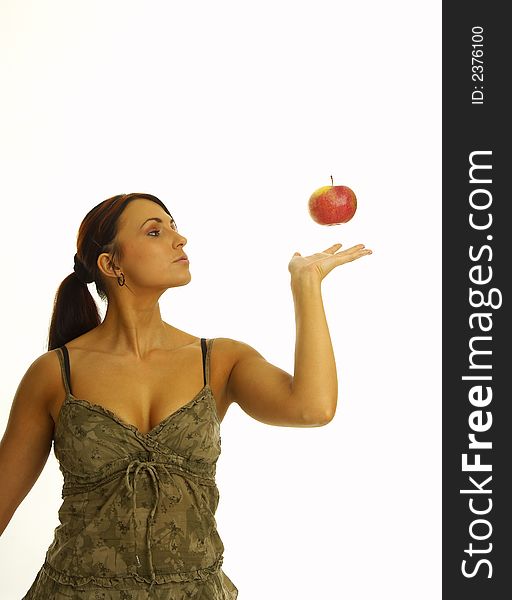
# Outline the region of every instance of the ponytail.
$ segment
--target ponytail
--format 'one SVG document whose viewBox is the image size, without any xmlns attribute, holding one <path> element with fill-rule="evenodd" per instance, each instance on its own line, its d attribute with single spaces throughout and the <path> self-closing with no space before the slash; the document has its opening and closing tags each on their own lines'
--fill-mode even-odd
<svg viewBox="0 0 512 600">
<path fill-rule="evenodd" d="M 58 289 L 55 296 L 48 341 L 48 350 L 52 350 L 65 344 L 73 339 L 90 331 L 101 323 L 101 319 L 97 305 L 86 284 L 80 281 L 75 271 L 64 279 Z"/>
</svg>

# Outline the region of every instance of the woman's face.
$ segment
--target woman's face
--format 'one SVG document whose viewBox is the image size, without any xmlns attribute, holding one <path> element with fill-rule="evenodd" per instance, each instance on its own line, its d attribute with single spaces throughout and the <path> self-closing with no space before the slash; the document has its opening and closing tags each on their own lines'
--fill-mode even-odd
<svg viewBox="0 0 512 600">
<path fill-rule="evenodd" d="M 156 203 L 146 199 L 138 199 L 130 202 L 126 207 L 120 217 L 118 232 L 118 240 L 123 252 L 123 257 L 118 265 L 125 276 L 126 282 L 131 289 L 141 288 L 166 289 L 170 287 L 185 285 L 191 280 L 188 262 L 184 261 L 174 262 L 185 253 L 183 248 L 188 240 L 178 232 L 174 220 Z M 116 270 L 117 275 L 121 274 Z"/>
</svg>

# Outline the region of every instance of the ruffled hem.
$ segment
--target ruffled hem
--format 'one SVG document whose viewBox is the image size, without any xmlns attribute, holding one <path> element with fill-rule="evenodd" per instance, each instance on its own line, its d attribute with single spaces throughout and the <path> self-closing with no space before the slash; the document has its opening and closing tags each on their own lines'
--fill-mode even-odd
<svg viewBox="0 0 512 600">
<path fill-rule="evenodd" d="M 122 577 L 104 577 L 93 575 L 83 576 L 83 577 L 66 574 L 57 570 L 46 560 L 43 565 L 42 569 L 49 577 L 62 584 L 78 587 L 92 583 L 97 586 L 105 588 L 116 588 L 121 589 L 124 585 L 128 584 L 133 586 L 134 582 L 146 584 L 154 583 L 152 579 L 135 573 Z M 221 555 L 211 566 L 188 572 L 163 574 L 155 574 L 154 584 L 175 583 L 180 583 L 194 581 L 206 581 L 221 568 L 223 562 L 223 558 Z"/>
<path fill-rule="evenodd" d="M 110 578 L 110 584 L 104 586 L 101 582 L 109 578 L 94 577 L 70 578 L 56 571 L 45 562 L 27 593 L 21 600 L 91 600 L 96 600 L 100 590 L 102 600 L 236 600 L 238 596 L 238 590 L 230 579 L 221 568 L 213 569 L 207 577 L 202 569 L 202 575 L 195 579 L 184 581 L 170 581 L 151 584 L 149 580 L 140 577 Z M 49 573 L 57 574 L 57 580 Z"/>
</svg>

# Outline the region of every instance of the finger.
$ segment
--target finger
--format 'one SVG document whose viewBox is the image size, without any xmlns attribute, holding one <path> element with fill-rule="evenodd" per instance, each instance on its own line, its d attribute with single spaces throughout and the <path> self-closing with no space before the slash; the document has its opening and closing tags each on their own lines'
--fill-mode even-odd
<svg viewBox="0 0 512 600">
<path fill-rule="evenodd" d="M 363 249 L 363 250 L 359 249 L 357 252 L 350 253 L 347 257 L 349 261 L 355 260 L 364 256 L 372 254 L 372 250 L 367 249 Z"/>
<path fill-rule="evenodd" d="M 347 262 L 353 261 L 362 257 L 372 254 L 372 250 L 364 249 L 359 249 L 354 252 L 349 252 L 341 253 L 334 255 L 340 257 L 340 264 Z"/>
<path fill-rule="evenodd" d="M 359 244 L 345 250 L 345 252 L 347 252 L 351 253 L 363 250 L 365 246 L 364 244 Z"/>
<path fill-rule="evenodd" d="M 336 243 L 334 244 L 322 252 L 325 253 L 326 253 L 334 249 L 338 249 L 343 245 L 340 243 Z"/>
</svg>

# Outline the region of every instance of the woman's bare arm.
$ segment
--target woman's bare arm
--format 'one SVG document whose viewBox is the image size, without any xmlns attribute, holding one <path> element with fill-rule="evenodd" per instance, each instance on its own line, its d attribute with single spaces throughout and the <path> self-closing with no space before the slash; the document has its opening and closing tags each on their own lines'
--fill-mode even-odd
<svg viewBox="0 0 512 600">
<path fill-rule="evenodd" d="M 20 504 L 36 482 L 46 463 L 52 444 L 54 425 L 49 409 L 50 404 L 56 393 L 56 384 L 55 369 L 57 365 L 53 350 L 38 357 L 30 366 L 21 380 L 13 400 L 7 425 L 0 444 L 0 472 L 2 476 L 2 489 L 0 495 L 0 535 L 2 534 Z"/>
<path fill-rule="evenodd" d="M 243 342 L 228 339 L 232 366 L 227 385 L 227 398 L 229 403 L 235 402 L 248 414 L 257 420 L 270 425 L 294 427 L 315 427 L 327 424 L 333 417 L 336 405 L 338 389 L 335 361 L 320 290 L 320 285 L 306 285 L 293 289 L 296 318 L 296 342 L 294 376 L 267 361 L 257 350 Z"/>
<path fill-rule="evenodd" d="M 300 427 L 312 426 L 304 419 L 303 409 L 292 396 L 292 386 L 293 378 L 289 373 L 270 363 L 256 350 L 246 343 L 228 338 L 222 338 L 227 344 L 231 358 L 232 367 L 227 384 L 227 400 L 229 404 L 234 402 L 239 405 L 242 410 L 255 419 L 266 424 L 281 426 Z"/>
<path fill-rule="evenodd" d="M 338 383 L 335 359 L 321 294 L 321 280 L 337 266 L 356 260 L 372 252 L 361 244 L 339 252 L 341 244 L 335 244 L 323 251 L 303 258 L 297 251 L 288 266 L 291 277 L 291 288 L 294 302 L 296 326 L 296 335 L 294 376 L 267 362 L 261 354 L 245 343 L 231 340 L 232 366 L 227 385 L 227 402 L 235 402 L 248 414 L 263 423 L 282 426 L 312 427 L 325 425 L 333 419 L 336 411 L 338 395 Z M 345 293 L 345 302 L 349 302 L 349 295 Z"/>
<path fill-rule="evenodd" d="M 267 361 L 258 351 L 244 342 L 228 339 L 233 366 L 227 384 L 227 398 L 229 403 L 235 402 L 249 415 L 261 422 L 272 425 L 294 427 L 319 427 L 332 421 L 336 406 L 338 385 L 334 355 L 326 319 L 319 285 L 305 286 L 293 291 L 296 316 L 296 342 L 294 376 Z"/>
</svg>

